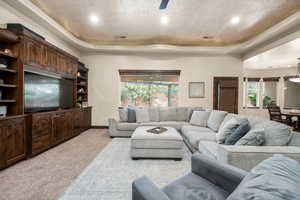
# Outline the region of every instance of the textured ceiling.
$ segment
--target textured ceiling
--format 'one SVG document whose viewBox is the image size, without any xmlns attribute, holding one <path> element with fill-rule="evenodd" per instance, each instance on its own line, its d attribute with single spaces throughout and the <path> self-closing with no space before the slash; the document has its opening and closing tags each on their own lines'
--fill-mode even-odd
<svg viewBox="0 0 300 200">
<path fill-rule="evenodd" d="M 299 51 L 300 53 L 300 38 L 297 39 L 289 42 L 262 53 L 253 57 L 249 59 L 244 62 L 244 68 L 249 69 L 265 69 L 284 68 L 297 67 L 298 61 L 298 59 L 296 59 L 300 57 Z"/>
<path fill-rule="evenodd" d="M 93 44 L 104 45 L 140 45 L 163 44 L 190 46 L 223 46 L 231 44 L 235 44 L 243 42 L 255 36 L 300 10 L 300 0 L 170 0 L 167 10 L 158 10 L 161 0 L 30 0 L 34 4 L 55 20 L 75 36 L 80 39 Z M 91 23 L 90 19 L 91 15 L 95 15 L 99 17 L 99 22 L 96 24 Z M 231 19 L 235 17 L 240 17 L 240 23 L 235 25 L 230 23 Z M 167 18 L 168 24 L 161 24 L 161 17 Z M 204 40 L 205 35 L 210 37 Z M 125 39 L 119 38 L 126 35 Z"/>
</svg>

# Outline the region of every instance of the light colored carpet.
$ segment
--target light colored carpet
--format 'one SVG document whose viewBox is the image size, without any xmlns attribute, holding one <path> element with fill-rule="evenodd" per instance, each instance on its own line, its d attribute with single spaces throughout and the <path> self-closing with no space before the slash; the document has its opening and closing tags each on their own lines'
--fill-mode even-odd
<svg viewBox="0 0 300 200">
<path fill-rule="evenodd" d="M 7 169 L 0 172 L 0 200 L 53 200 L 58 198 L 72 182 L 72 181 L 76 179 L 98 154 L 111 140 L 108 135 L 107 130 L 101 130 L 91 129 L 74 138 L 31 159 L 23 161 Z"/>
<path fill-rule="evenodd" d="M 64 195 L 59 200 L 131 200 L 131 185 L 133 180 L 139 177 L 146 175 L 155 183 L 160 187 L 161 187 L 190 172 L 190 165 L 191 153 L 186 149 L 184 157 L 182 161 L 166 160 L 131 160 L 130 155 L 130 139 L 122 138 L 115 138 L 95 159 L 84 171 L 73 184 L 69 187 Z"/>
</svg>

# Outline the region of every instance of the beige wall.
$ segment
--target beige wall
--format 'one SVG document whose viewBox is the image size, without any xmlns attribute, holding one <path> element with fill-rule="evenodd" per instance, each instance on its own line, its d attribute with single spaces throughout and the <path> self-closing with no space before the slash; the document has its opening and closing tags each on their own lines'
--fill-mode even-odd
<svg viewBox="0 0 300 200">
<path fill-rule="evenodd" d="M 15 23 L 19 23 L 34 31 L 42 36 L 46 38 L 47 41 L 60 48 L 73 55 L 74 56 L 79 57 L 80 55 L 79 51 L 75 48 L 68 44 L 64 41 L 48 30 L 45 27 L 41 26 L 32 20 L 28 17 L 24 15 L 6 3 L 1 0 L 0 1 L 0 24 Z"/>
<path fill-rule="evenodd" d="M 280 68 L 276 69 L 256 70 L 244 69 L 244 76 L 247 77 L 258 77 L 262 78 L 267 77 L 281 77 L 277 87 L 277 100 L 278 104 L 280 107 L 284 107 L 284 81 L 283 77 L 286 76 L 291 76 L 296 74 L 296 68 Z M 251 115 L 258 116 L 266 118 L 270 118 L 267 110 L 265 109 L 259 108 L 261 109 L 243 109 L 242 108 L 241 113 L 245 115 Z"/>
<path fill-rule="evenodd" d="M 174 69 L 181 70 L 179 93 L 179 106 L 202 106 L 206 108 L 212 108 L 213 94 L 213 76 L 237 76 L 242 77 L 242 64 L 241 60 L 229 56 L 219 57 L 173 57 L 151 56 L 137 56 L 115 55 L 90 55 L 88 56 L 84 56 L 80 59 L 90 68 L 89 79 L 89 104 L 93 106 L 93 125 L 107 125 L 107 119 L 111 117 L 117 117 L 117 109 L 120 104 L 120 80 L 118 72 L 119 69 L 155 69 L 168 70 Z M 205 81 L 206 86 L 205 91 L 205 98 L 201 99 L 188 99 L 188 82 Z M 242 99 L 242 95 L 240 95 L 240 104 Z"/>
</svg>

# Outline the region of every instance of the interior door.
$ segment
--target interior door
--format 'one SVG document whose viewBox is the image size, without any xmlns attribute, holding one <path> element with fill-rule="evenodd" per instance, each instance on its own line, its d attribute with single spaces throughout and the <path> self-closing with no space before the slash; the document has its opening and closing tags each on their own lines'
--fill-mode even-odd
<svg viewBox="0 0 300 200">
<path fill-rule="evenodd" d="M 239 81 L 238 77 L 214 77 L 214 102 L 213 102 L 215 111 L 216 110 L 221 110 L 226 111 L 230 113 L 238 113 L 238 89 Z"/>
</svg>

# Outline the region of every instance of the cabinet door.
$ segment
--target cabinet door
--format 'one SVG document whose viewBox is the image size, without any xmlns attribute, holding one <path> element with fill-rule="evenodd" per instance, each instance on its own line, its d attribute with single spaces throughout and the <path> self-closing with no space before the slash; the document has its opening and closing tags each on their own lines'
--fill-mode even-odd
<svg viewBox="0 0 300 200">
<path fill-rule="evenodd" d="M 32 155 L 39 153 L 48 148 L 51 146 L 51 136 L 52 130 L 51 115 L 49 114 L 34 114 L 32 117 Z"/>
<path fill-rule="evenodd" d="M 3 122 L 0 122 L 0 169 L 3 169 L 6 165 L 6 141 L 5 143 L 7 128 L 6 126 L 3 126 Z"/>
<path fill-rule="evenodd" d="M 71 62 L 72 63 L 71 66 L 71 74 L 75 76 L 77 76 L 78 68 L 78 62 L 77 61 L 72 59 Z"/>
<path fill-rule="evenodd" d="M 43 68 L 48 69 L 48 64 L 47 66 L 48 62 L 47 64 L 48 60 L 47 58 L 48 56 L 48 47 L 44 45 L 42 45 L 41 60 L 41 64 Z"/>
<path fill-rule="evenodd" d="M 25 150 L 26 145 L 25 136 L 25 125 L 24 118 L 17 118 L 19 119 L 9 120 L 9 123 L 7 124 L 6 141 L 6 161 L 7 165 L 13 164 L 14 163 L 20 160 L 25 157 L 26 153 L 26 148 Z"/>
<path fill-rule="evenodd" d="M 66 121 L 66 132 L 65 130 L 64 134 L 65 139 L 67 139 L 73 136 L 74 124 L 74 112 L 70 111 L 66 112 L 66 117 L 65 115 Z"/>
<path fill-rule="evenodd" d="M 89 108 L 85 108 L 84 111 L 84 121 L 83 119 L 84 123 L 84 130 L 86 130 L 90 129 L 91 125 L 91 109 Z"/>
<path fill-rule="evenodd" d="M 52 71 L 57 72 L 58 60 L 58 58 L 56 50 L 50 47 L 48 47 L 47 50 L 47 64 L 48 68 Z"/>
<path fill-rule="evenodd" d="M 75 111 L 74 112 L 74 135 L 79 135 L 83 130 L 83 114 L 82 110 L 77 110 Z"/>
<path fill-rule="evenodd" d="M 23 41 L 25 41 L 25 52 L 26 50 L 25 58 L 25 63 L 33 64 L 37 64 L 37 65 L 41 66 L 42 62 L 42 45 L 38 42 L 29 38 L 27 38 Z"/>
<path fill-rule="evenodd" d="M 65 115 L 64 113 L 59 113 L 57 114 L 53 114 L 52 117 L 52 145 L 55 145 L 61 143 L 65 138 L 65 133 L 67 130 Z"/>
</svg>

